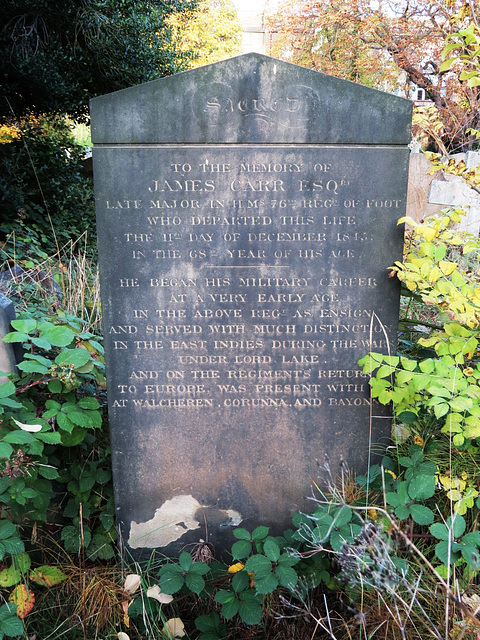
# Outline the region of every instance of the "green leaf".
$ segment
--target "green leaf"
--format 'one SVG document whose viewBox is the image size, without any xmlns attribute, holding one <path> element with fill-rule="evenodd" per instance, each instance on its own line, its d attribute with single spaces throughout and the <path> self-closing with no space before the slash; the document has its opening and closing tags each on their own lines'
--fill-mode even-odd
<svg viewBox="0 0 480 640">
<path fill-rule="evenodd" d="M 245 540 L 241 539 L 243 540 L 239 540 L 233 544 L 231 550 L 233 559 L 237 560 L 242 559 L 250 555 L 252 551 L 252 545 L 250 541 Z"/>
<path fill-rule="evenodd" d="M 448 541 L 450 536 L 449 531 L 446 525 L 442 523 L 433 523 L 429 529 L 431 534 L 436 538 L 443 541 Z"/>
<path fill-rule="evenodd" d="M 264 594 L 272 593 L 278 586 L 279 582 L 278 577 L 272 573 L 268 573 L 268 574 L 258 578 L 255 575 L 255 589 L 257 593 Z"/>
<path fill-rule="evenodd" d="M 2 519 L 0 522 L 0 540 L 4 540 L 11 537 L 15 535 L 17 529 L 15 524 L 8 520 Z"/>
<path fill-rule="evenodd" d="M 59 412 L 57 416 L 57 423 L 60 428 L 61 429 L 70 433 L 72 432 L 75 426 L 69 419 L 65 413 L 61 412 Z M 62 444 L 63 442 L 63 437 L 62 439 Z"/>
<path fill-rule="evenodd" d="M 440 541 L 435 547 L 435 553 L 441 562 L 446 565 L 454 563 L 460 557 L 460 553 L 458 551 L 454 550 L 454 546 L 450 547 L 449 542 L 445 541 Z"/>
<path fill-rule="evenodd" d="M 253 531 L 251 535 L 251 539 L 256 542 L 257 542 L 263 539 L 267 536 L 269 532 L 269 528 L 265 526 L 257 526 Z"/>
<path fill-rule="evenodd" d="M 202 592 L 205 587 L 205 582 L 202 576 L 192 572 L 185 575 L 185 583 L 188 589 L 194 593 L 198 595 Z"/>
<path fill-rule="evenodd" d="M 428 525 L 432 523 L 434 519 L 434 514 L 432 510 L 424 505 L 413 504 L 409 507 L 412 518 L 418 524 L 423 526 Z"/>
<path fill-rule="evenodd" d="M 296 585 L 298 580 L 298 576 L 296 572 L 293 568 L 280 565 L 275 569 L 275 574 L 279 581 L 280 585 L 286 588 L 291 589 Z"/>
<path fill-rule="evenodd" d="M 0 458 L 10 458 L 10 457 L 13 453 L 13 449 L 11 445 L 5 442 L 0 442 Z"/>
<path fill-rule="evenodd" d="M 51 393 L 57 394 L 61 393 L 63 386 L 59 379 L 53 379 L 48 382 L 48 388 Z"/>
<path fill-rule="evenodd" d="M 417 500 L 425 500 L 433 496 L 435 492 L 435 475 L 422 475 L 418 474 L 413 477 L 408 486 L 408 492 L 410 497 Z"/>
<path fill-rule="evenodd" d="M 93 397 L 85 397 L 80 399 L 77 403 L 78 406 L 83 409 L 92 410 L 97 410 L 101 407 L 97 399 Z"/>
<path fill-rule="evenodd" d="M 68 327 L 57 325 L 52 325 L 48 323 L 42 323 L 39 327 L 41 337 L 49 341 L 54 346 L 65 347 L 73 341 L 75 337 L 75 333 Z"/>
<path fill-rule="evenodd" d="M 238 613 L 243 622 L 249 625 L 257 625 L 261 623 L 262 615 L 263 613 L 261 605 L 253 599 L 247 599 L 242 601 L 238 609 Z"/>
<path fill-rule="evenodd" d="M 194 562 L 189 571 L 190 571 L 191 575 L 193 573 L 199 575 L 203 575 L 207 574 L 210 570 L 210 569 L 209 565 L 205 562 L 201 561 L 196 561 L 198 562 Z"/>
<path fill-rule="evenodd" d="M 160 588 L 164 593 L 172 595 L 177 592 L 183 587 L 184 583 L 184 578 L 182 574 L 178 572 L 178 566 L 176 571 L 175 569 L 175 565 L 167 565 L 161 569 L 159 578 Z"/>
<path fill-rule="evenodd" d="M 235 598 L 235 594 L 230 591 L 223 589 L 221 589 L 215 594 L 214 601 L 223 604 L 226 602 L 230 601 Z"/>
<path fill-rule="evenodd" d="M 240 607 L 240 602 L 235 598 L 226 601 L 222 606 L 221 612 L 223 617 L 227 620 L 229 620 L 235 616 L 238 612 Z"/>
<path fill-rule="evenodd" d="M 19 430 L 18 430 L 7 433 L 4 438 L 4 442 L 8 442 L 12 444 L 29 444 L 35 441 L 35 436 L 27 431 Z"/>
<path fill-rule="evenodd" d="M 37 321 L 32 318 L 25 318 L 23 319 L 15 319 L 10 323 L 13 329 L 17 331 L 22 332 L 27 334 L 35 332 L 37 325 Z"/>
<path fill-rule="evenodd" d="M 352 517 L 352 510 L 348 507 L 343 507 L 335 513 L 334 520 L 334 527 L 338 528 L 342 527 L 350 522 Z"/>
<path fill-rule="evenodd" d="M 36 439 L 41 441 L 47 444 L 59 444 L 61 441 L 61 437 L 60 433 L 56 432 L 40 432 L 35 435 Z"/>
<path fill-rule="evenodd" d="M 0 630 L 3 634 L 12 637 L 23 635 L 24 628 L 22 620 L 16 615 L 16 605 L 9 603 L 10 604 L 5 604 L 0 607 Z"/>
<path fill-rule="evenodd" d="M 458 396 L 452 399 L 449 404 L 454 411 L 460 411 L 458 412 L 468 411 L 472 407 L 473 403 L 472 399 L 464 396 Z"/>
<path fill-rule="evenodd" d="M 49 368 L 37 362 L 33 361 L 24 361 L 17 364 L 18 369 L 26 373 L 38 373 L 42 375 L 47 374 L 49 370 Z"/>
<path fill-rule="evenodd" d="M 76 368 L 82 367 L 84 365 L 89 361 L 90 355 L 88 351 L 84 349 L 80 348 L 74 349 L 68 349 L 61 352 L 55 359 L 56 364 L 66 367 L 70 367 L 72 365 Z"/>
<path fill-rule="evenodd" d="M 454 538 L 458 538 L 462 536 L 466 529 L 466 522 L 462 515 L 456 514 L 453 519 L 450 516 L 447 520 L 447 527 L 452 528 L 453 530 L 453 534 Z"/>
<path fill-rule="evenodd" d="M 51 466 L 47 464 L 39 464 L 38 467 L 38 472 L 42 477 L 43 478 L 47 478 L 47 480 L 54 480 L 59 477 L 58 476 L 58 470 Z"/>
<path fill-rule="evenodd" d="M 267 539 L 264 544 L 263 551 L 267 558 L 273 562 L 277 562 L 280 556 L 280 548 L 273 539 Z"/>
<path fill-rule="evenodd" d="M 67 579 L 67 575 L 58 568 L 59 567 L 48 565 L 44 565 L 34 569 L 30 574 L 30 580 L 42 586 L 51 587 L 61 583 Z"/>
<path fill-rule="evenodd" d="M 182 552 L 179 557 L 179 563 L 182 569 L 187 572 L 189 571 L 193 563 L 193 559 L 189 552 Z"/>
<path fill-rule="evenodd" d="M 30 340 L 30 336 L 28 334 L 16 332 L 10 332 L 5 335 L 2 339 L 4 343 L 10 343 L 25 342 Z"/>
<path fill-rule="evenodd" d="M 16 390 L 15 385 L 10 381 L 8 381 L 0 385 L 0 398 L 5 398 L 9 396 L 14 395 Z"/>
<path fill-rule="evenodd" d="M 248 587 L 250 582 L 250 578 L 247 571 L 243 570 L 234 574 L 232 581 L 232 589 L 237 593 L 244 590 Z"/>
<path fill-rule="evenodd" d="M 260 554 L 257 554 L 252 556 L 246 561 L 245 566 L 245 570 L 248 572 L 253 572 L 255 575 L 255 579 L 262 577 L 271 572 L 272 568 L 272 564 L 268 558 Z"/>
<path fill-rule="evenodd" d="M 48 340 L 44 338 L 34 337 L 32 338 L 31 339 L 32 343 L 39 348 L 46 350 L 50 350 L 52 345 L 51 344 Z"/>
</svg>

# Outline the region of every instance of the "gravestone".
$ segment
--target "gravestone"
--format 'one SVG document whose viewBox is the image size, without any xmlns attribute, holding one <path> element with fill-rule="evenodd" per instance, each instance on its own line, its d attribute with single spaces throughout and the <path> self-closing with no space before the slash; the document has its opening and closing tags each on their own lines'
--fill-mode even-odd
<svg viewBox="0 0 480 640">
<path fill-rule="evenodd" d="M 94 99 L 91 104 L 94 166 L 111 437 L 117 516 L 123 542 L 137 555 L 156 547 L 173 554 L 189 543 L 208 538 L 219 550 L 227 545 L 232 527 L 269 525 L 276 534 L 289 526 L 291 512 L 308 508 L 305 498 L 326 456 L 335 475 L 343 461 L 357 470 L 366 469 L 371 444 L 389 436 L 390 422 L 370 401 L 368 383 L 356 363 L 366 352 L 394 350 L 400 291 L 386 268 L 402 256 L 402 229 L 396 225 L 405 208 L 411 102 L 258 54 L 248 54 Z"/>
<path fill-rule="evenodd" d="M 0 373 L 7 374 L 16 372 L 17 368 L 17 361 L 21 361 L 21 357 L 16 356 L 15 349 L 15 344 L 2 342 L 2 338 L 11 331 L 10 323 L 14 320 L 16 316 L 13 302 L 3 294 L 0 294 Z M 0 375 L 0 385 L 8 381 L 8 375 Z"/>
</svg>

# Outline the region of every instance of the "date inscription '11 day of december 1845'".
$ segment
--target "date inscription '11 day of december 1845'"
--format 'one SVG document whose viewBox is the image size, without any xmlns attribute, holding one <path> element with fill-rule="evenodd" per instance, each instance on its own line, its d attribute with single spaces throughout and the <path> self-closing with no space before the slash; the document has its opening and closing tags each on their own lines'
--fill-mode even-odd
<svg viewBox="0 0 480 640">
<path fill-rule="evenodd" d="M 405 208 L 411 105 L 405 100 L 257 54 L 249 54 L 95 99 L 91 102 L 96 199 L 110 422 L 117 519 L 123 541 L 137 554 L 156 547 L 174 554 L 186 544 L 204 538 L 206 521 L 210 541 L 220 550 L 226 547 L 233 527 L 267 524 L 276 534 L 288 526 L 291 512 L 308 508 L 304 500 L 326 456 L 334 474 L 342 462 L 360 471 L 367 465 L 371 444 L 389 436 L 389 418 L 370 402 L 368 381 L 356 362 L 370 350 L 386 352 L 395 345 L 399 300 L 398 285 L 388 277 L 387 267 L 401 257 L 402 231 L 396 224 Z"/>
</svg>

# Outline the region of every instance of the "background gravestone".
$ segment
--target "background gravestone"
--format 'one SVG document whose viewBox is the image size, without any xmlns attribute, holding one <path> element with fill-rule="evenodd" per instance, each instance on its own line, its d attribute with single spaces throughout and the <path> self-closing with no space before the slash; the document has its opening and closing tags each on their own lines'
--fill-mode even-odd
<svg viewBox="0 0 480 640">
<path fill-rule="evenodd" d="M 14 344 L 2 342 L 2 338 L 11 331 L 10 323 L 14 320 L 16 316 L 13 302 L 8 298 L 0 293 L 0 372 L 7 374 L 17 371 L 17 359 L 20 361 L 21 357 L 17 358 L 15 354 Z M 9 377 L 0 375 L 0 385 L 8 380 Z"/>
<path fill-rule="evenodd" d="M 309 507 L 304 498 L 318 477 L 317 463 L 328 455 L 334 474 L 342 461 L 357 469 L 366 468 L 370 444 L 388 436 L 390 423 L 370 402 L 367 379 L 362 376 L 356 361 L 371 349 L 385 351 L 395 342 L 399 297 L 398 283 L 388 277 L 387 267 L 401 257 L 402 231 L 395 222 L 404 214 L 410 134 L 411 102 L 257 54 L 250 54 L 94 99 L 91 106 L 100 265 L 116 507 L 122 538 L 133 551 L 161 547 L 174 554 L 186 544 L 206 537 L 222 549 L 233 526 L 269 525 L 277 533 L 289 526 L 291 512 Z"/>
</svg>

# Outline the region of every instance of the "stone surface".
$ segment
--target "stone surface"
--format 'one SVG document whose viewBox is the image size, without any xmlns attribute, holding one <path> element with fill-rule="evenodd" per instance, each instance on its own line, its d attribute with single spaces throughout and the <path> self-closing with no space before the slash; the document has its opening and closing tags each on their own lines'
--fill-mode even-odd
<svg viewBox="0 0 480 640">
<path fill-rule="evenodd" d="M 116 508 L 122 538 L 135 553 L 157 547 L 175 554 L 188 543 L 208 538 L 220 550 L 227 544 L 232 527 L 266 524 L 277 534 L 289 525 L 292 511 L 307 509 L 311 483 L 318 480 L 318 466 L 328 457 L 334 475 L 342 462 L 364 470 L 370 454 L 369 445 L 389 436 L 390 421 L 370 400 L 367 379 L 362 376 L 356 361 L 371 349 L 385 351 L 395 343 L 399 290 L 386 268 L 401 256 L 402 230 L 395 222 L 405 211 L 411 102 L 259 55 L 250 54 L 98 98 L 91 103 L 101 279 Z"/>
<path fill-rule="evenodd" d="M 2 294 L 0 294 L 0 372 L 8 374 L 16 371 L 17 360 L 15 356 L 14 348 L 13 344 L 3 342 L 2 339 L 11 330 L 10 325 L 11 321 L 16 318 L 13 302 L 8 298 Z M 0 376 L 0 384 L 2 384 L 8 380 L 8 376 Z"/>
</svg>

